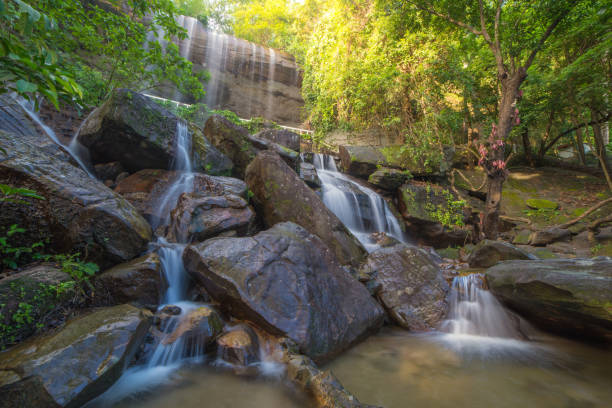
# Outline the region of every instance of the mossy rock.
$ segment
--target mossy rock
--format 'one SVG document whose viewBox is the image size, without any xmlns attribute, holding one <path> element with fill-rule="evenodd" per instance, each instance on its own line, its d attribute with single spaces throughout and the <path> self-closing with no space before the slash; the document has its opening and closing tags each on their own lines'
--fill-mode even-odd
<svg viewBox="0 0 612 408">
<path fill-rule="evenodd" d="M 531 231 L 527 230 L 522 230 L 517 232 L 512 241 L 513 244 L 518 245 L 525 245 L 529 244 L 530 234 L 531 236 Z"/>
<path fill-rule="evenodd" d="M 554 210 L 558 209 L 559 205 L 558 203 L 549 200 L 543 199 L 527 199 L 525 202 L 528 207 L 537 210 Z"/>
</svg>

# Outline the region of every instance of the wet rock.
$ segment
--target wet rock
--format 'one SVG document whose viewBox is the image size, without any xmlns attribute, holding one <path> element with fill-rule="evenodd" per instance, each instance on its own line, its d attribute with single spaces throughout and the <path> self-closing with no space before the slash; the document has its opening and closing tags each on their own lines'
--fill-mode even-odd
<svg viewBox="0 0 612 408">
<path fill-rule="evenodd" d="M 392 191 L 398 188 L 407 182 L 412 176 L 407 172 L 400 170 L 383 167 L 378 169 L 369 176 L 368 181 L 372 184 L 383 189 Z"/>
<path fill-rule="evenodd" d="M 42 337 L 33 338 L 0 354 L 0 386 L 8 385 L 32 376 L 38 376 L 44 387 L 57 405 L 69 407 L 79 407 L 102 393 L 116 381 L 140 344 L 146 333 L 151 320 L 144 316 L 139 309 L 129 305 L 122 305 L 98 310 L 91 313 L 72 320 L 59 331 Z"/>
<path fill-rule="evenodd" d="M 160 201 L 167 190 L 180 174 L 178 172 L 163 170 L 147 169 L 137 172 L 118 183 L 114 191 L 120 194 L 137 208 L 140 213 L 152 224 L 157 224 L 159 220 L 158 207 Z M 194 182 L 194 193 L 215 196 L 231 194 L 245 198 L 247 189 L 246 184 L 242 181 L 234 178 L 218 176 L 211 176 L 199 173 L 195 173 L 193 178 Z"/>
<path fill-rule="evenodd" d="M 0 387 L 0 408 L 59 408 L 60 406 L 53 399 L 46 390 L 42 381 L 39 376 L 31 376 L 19 381 Z"/>
<path fill-rule="evenodd" d="M 34 190 L 45 200 L 27 198 L 28 205 L 8 202 L 0 202 L 0 230 L 4 230 L 14 223 L 25 229 L 26 233 L 14 235 L 13 246 L 30 246 L 37 242 L 49 239 L 50 243 L 44 250 L 65 253 L 81 252 L 88 255 L 88 260 L 99 263 L 102 268 L 132 259 L 144 250 L 152 235 L 150 227 L 131 204 L 98 181 L 92 179 L 83 171 L 63 161 L 51 157 L 32 145 L 25 143 L 16 136 L 0 132 L 0 145 L 9 155 L 0 162 L 0 183 L 13 185 Z"/>
<path fill-rule="evenodd" d="M 384 156 L 378 148 L 369 146 L 339 146 L 339 154 L 344 171 L 349 174 L 356 177 L 367 178 L 376 171 L 378 166 L 387 161 Z"/>
<path fill-rule="evenodd" d="M 371 253 L 368 257 L 360 272 L 373 277 L 380 287 L 376 294 L 379 299 L 393 320 L 399 325 L 410 330 L 429 330 L 435 328 L 446 315 L 448 308 L 447 296 L 449 291 L 449 287 L 443 276 L 442 272 L 426 252 L 418 248 L 404 244 L 398 244 L 393 246 L 381 248 Z"/>
<path fill-rule="evenodd" d="M 345 389 L 331 371 L 321 371 L 310 358 L 297 354 L 287 353 L 283 359 L 287 367 L 287 375 L 288 379 L 313 398 L 314 405 L 319 408 L 334 408 L 338 407 L 347 408 L 375 408 L 366 404 L 362 404 L 351 394 Z"/>
<path fill-rule="evenodd" d="M 44 324 L 43 318 L 54 310 L 68 307 L 75 294 L 74 286 L 66 283 L 73 281 L 69 275 L 50 265 L 37 265 L 0 280 L 0 328 L 0 351 L 11 344 L 17 343 L 31 335 L 37 330 L 37 324 Z M 26 310 L 24 305 L 28 305 Z"/>
<path fill-rule="evenodd" d="M 263 151 L 257 157 L 249 166 L 246 172 L 246 182 L 253 194 L 253 201 L 266 226 L 270 227 L 279 222 L 290 221 L 300 225 L 319 237 L 327 245 L 342 264 L 351 264 L 357 266 L 365 256 L 365 250 L 357 240 L 325 205 L 315 193 L 273 152 Z"/>
<path fill-rule="evenodd" d="M 175 242 L 182 242 L 203 241 L 227 231 L 235 231 L 237 236 L 247 235 L 253 228 L 255 220 L 255 213 L 244 199 L 235 195 L 217 196 L 208 196 L 197 193 L 185 193 L 180 196 L 176 207 L 172 212 L 168 240 Z"/>
<path fill-rule="evenodd" d="M 571 233 L 568 229 L 564 229 L 556 227 L 552 227 L 542 230 L 536 231 L 530 235 L 529 240 L 529 244 L 535 246 L 545 246 L 552 243 L 563 240 L 567 240 L 571 238 Z"/>
<path fill-rule="evenodd" d="M 95 164 L 94 169 L 95 173 L 99 180 L 109 180 L 114 181 L 121 174 L 125 172 L 124 168 L 120 162 L 116 161 L 114 162 L 99 164 Z"/>
<path fill-rule="evenodd" d="M 296 342 L 304 353 L 317 360 L 323 360 L 333 356 L 374 331 L 382 324 L 383 312 L 365 288 L 341 267 L 334 256 L 319 238 L 294 223 L 281 223 L 268 230 L 247 238 L 217 238 L 187 247 L 183 256 L 185 267 L 197 284 L 201 286 L 233 316 L 251 321 L 275 334 L 284 335 Z"/>
<path fill-rule="evenodd" d="M 256 137 L 268 140 L 278 144 L 299 153 L 300 151 L 300 143 L 301 139 L 300 135 L 290 131 L 286 129 L 267 129 L 255 134 Z"/>
<path fill-rule="evenodd" d="M 322 185 L 321 181 L 318 176 L 316 172 L 315 166 L 309 163 L 301 162 L 299 168 L 299 173 L 300 179 L 302 179 L 309 187 L 314 188 L 320 188 Z"/>
<path fill-rule="evenodd" d="M 268 150 L 276 152 L 292 169 L 296 170 L 299 157 L 299 153 L 286 147 L 268 140 L 259 137 L 254 135 L 249 135 L 248 140 L 252 143 L 254 147 L 260 151 L 263 150 Z"/>
<path fill-rule="evenodd" d="M 167 287 L 167 283 L 161 269 L 159 256 L 155 253 L 151 253 L 126 263 L 118 265 L 110 269 L 95 277 L 94 282 L 96 303 L 102 305 L 112 305 L 132 302 L 136 302 L 144 306 L 155 306 L 159 304 L 164 292 Z"/>
<path fill-rule="evenodd" d="M 204 129 L 204 135 L 214 146 L 231 159 L 234 165 L 232 175 L 239 178 L 244 178 L 244 173 L 247 166 L 256 155 L 258 150 L 252 144 L 249 140 L 249 133 L 247 129 L 233 123 L 219 115 L 212 115 L 206 122 Z"/>
<path fill-rule="evenodd" d="M 501 261 L 512 260 L 538 259 L 535 256 L 506 242 L 501 241 L 483 240 L 478 244 L 470 254 L 468 258 L 469 266 L 473 268 L 486 268 L 494 265 Z"/>
<path fill-rule="evenodd" d="M 221 359 L 231 364 L 244 367 L 257 362 L 260 360 L 259 353 L 259 346 L 256 334 L 249 327 L 238 328 L 224 334 L 217 339 L 218 355 Z"/>
<path fill-rule="evenodd" d="M 131 173 L 144 169 L 168 169 L 175 155 L 175 144 L 177 136 L 177 125 L 180 119 L 147 96 L 127 89 L 115 89 L 108 100 L 90 114 L 82 124 L 77 135 L 78 142 L 89 149 L 92 163 L 103 163 L 118 161 Z M 193 161 L 196 170 L 231 171 L 231 162 L 213 147 L 197 129 L 191 129 Z"/>
<path fill-rule="evenodd" d="M 564 259 L 513 261 L 503 262 L 487 270 L 486 275 L 489 288 L 501 301 L 540 327 L 547 330 L 568 336 L 612 343 L 612 312 L 609 307 L 612 302 L 612 258 L 601 257 L 590 259 L 578 259 L 574 260 Z"/>
<path fill-rule="evenodd" d="M 162 343 L 166 345 L 174 343 L 180 338 L 184 342 L 186 350 L 196 350 L 203 351 L 207 350 L 214 341 L 216 337 L 220 335 L 223 329 L 223 322 L 219 315 L 212 307 L 206 306 L 201 306 L 186 312 L 186 316 L 181 316 L 175 328 L 168 335 L 163 338 Z"/>
</svg>

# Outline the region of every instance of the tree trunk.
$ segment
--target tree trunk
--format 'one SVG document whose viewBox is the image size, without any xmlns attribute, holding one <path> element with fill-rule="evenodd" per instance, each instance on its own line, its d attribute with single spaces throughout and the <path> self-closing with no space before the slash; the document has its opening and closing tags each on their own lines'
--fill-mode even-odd
<svg viewBox="0 0 612 408">
<path fill-rule="evenodd" d="M 576 146 L 581 166 L 582 165 L 586 165 L 586 153 L 585 153 L 583 137 L 581 128 L 577 128 L 575 132 L 576 140 Z"/>
<path fill-rule="evenodd" d="M 535 167 L 535 163 L 533 158 L 529 137 L 529 131 L 527 126 L 524 127 L 522 134 L 522 140 L 525 157 L 527 161 L 531 167 Z"/>
<path fill-rule="evenodd" d="M 496 240 L 499 232 L 499 219 L 503 185 L 506 177 L 506 171 L 494 168 L 491 163 L 497 161 L 505 162 L 505 143 L 503 147 L 493 151 L 491 155 L 490 162 L 486 169 L 488 177 L 488 189 L 484 215 L 483 218 L 483 228 L 486 238 Z M 511 77 L 506 73 L 500 73 L 501 89 L 501 99 L 499 107 L 497 131 L 496 139 L 500 139 L 505 142 L 507 142 L 509 134 L 516 123 L 516 103 L 519 93 L 519 89 L 526 76 L 526 72 L 524 68 L 519 68 Z"/>
<path fill-rule="evenodd" d="M 592 127 L 594 133 L 595 149 L 595 153 L 598 158 L 603 172 L 607 182 L 610 190 L 612 190 L 612 172 L 610 168 L 609 163 L 607 159 L 606 147 L 604 143 L 603 133 L 601 127 L 602 127 L 600 123 L 596 123 Z M 592 119 L 597 122 L 601 119 L 599 114 L 596 111 L 592 110 Z"/>
</svg>

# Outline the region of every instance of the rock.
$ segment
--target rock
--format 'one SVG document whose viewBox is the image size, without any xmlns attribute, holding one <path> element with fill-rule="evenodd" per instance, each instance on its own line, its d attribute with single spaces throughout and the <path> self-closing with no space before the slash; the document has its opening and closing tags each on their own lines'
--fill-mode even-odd
<svg viewBox="0 0 612 408">
<path fill-rule="evenodd" d="M 144 306 L 158 306 L 168 285 L 161 269 L 159 256 L 155 253 L 151 253 L 134 260 L 116 266 L 95 277 L 94 282 L 96 303 L 102 305 L 112 305 L 132 302 L 136 302 Z"/>
<path fill-rule="evenodd" d="M 230 158 L 234 165 L 232 173 L 235 177 L 244 178 L 245 169 L 252 159 L 254 159 L 258 151 L 249 140 L 249 133 L 247 129 L 240 126 L 236 125 L 220 115 L 212 115 L 206 122 L 204 129 L 204 135 L 219 150 Z"/>
<path fill-rule="evenodd" d="M 125 172 L 125 171 L 121 163 L 117 161 L 113 162 L 100 164 L 95 164 L 94 169 L 95 173 L 99 180 L 109 180 L 114 181 L 121 174 Z"/>
<path fill-rule="evenodd" d="M 521 230 L 516 233 L 512 240 L 512 244 L 519 245 L 525 245 L 529 244 L 531 232 L 530 230 Z"/>
<path fill-rule="evenodd" d="M 529 244 L 535 246 L 545 246 L 552 243 L 557 241 L 570 239 L 572 234 L 568 229 L 564 229 L 556 227 L 553 227 L 542 230 L 536 231 L 530 235 L 529 240 Z"/>
<path fill-rule="evenodd" d="M 241 328 L 235 329 L 224 334 L 217 339 L 218 351 L 218 356 L 223 360 L 231 364 L 239 366 L 247 366 L 260 360 L 259 353 L 259 345 L 256 334 L 247 326 Z"/>
<path fill-rule="evenodd" d="M 233 316 L 251 321 L 274 334 L 287 336 L 298 344 L 302 352 L 317 360 L 324 360 L 335 355 L 379 328 L 382 323 L 383 312 L 365 288 L 341 267 L 334 256 L 321 240 L 296 224 L 290 223 L 281 223 L 268 230 L 247 238 L 217 238 L 186 247 L 183 257 L 185 267 L 197 284 L 201 286 Z"/>
<path fill-rule="evenodd" d="M 549 200 L 543 199 L 527 199 L 525 202 L 528 207 L 532 209 L 539 210 L 555 210 L 559 207 L 558 203 L 553 202 Z"/>
<path fill-rule="evenodd" d="M 168 335 L 163 338 L 162 343 L 166 345 L 176 342 L 179 338 L 184 342 L 186 350 L 207 350 L 221 333 L 223 329 L 223 322 L 216 311 L 212 308 L 208 306 L 201 306 L 186 312 L 185 316 L 181 316 L 175 328 Z"/>
<path fill-rule="evenodd" d="M 299 171 L 299 177 L 310 187 L 316 189 L 321 187 L 322 185 L 321 181 L 318 176 L 316 172 L 315 166 L 309 163 L 304 162 L 300 162 Z"/>
<path fill-rule="evenodd" d="M 38 323 L 44 325 L 43 318 L 55 309 L 60 309 L 68 306 L 75 293 L 74 287 L 68 283 L 73 280 L 69 275 L 50 265 L 43 264 L 27 268 L 22 271 L 0 280 L 0 351 L 11 344 L 17 343 L 36 332 Z"/>
<path fill-rule="evenodd" d="M 312 360 L 307 357 L 298 354 L 286 353 L 283 359 L 287 367 L 287 375 L 288 379 L 313 398 L 315 406 L 319 408 L 333 408 L 337 407 L 348 408 L 366 408 L 371 406 L 365 404 L 361 404 L 357 399 L 345 389 L 331 371 L 321 371 Z"/>
<path fill-rule="evenodd" d="M 138 172 L 118 182 L 115 192 L 120 194 L 136 207 L 141 214 L 152 224 L 159 224 L 158 204 L 169 187 L 180 174 L 174 171 L 146 169 Z M 203 195 L 210 195 L 215 196 L 232 194 L 245 198 L 247 188 L 245 183 L 240 180 L 228 177 L 212 176 L 196 173 L 194 176 L 194 192 Z"/>
<path fill-rule="evenodd" d="M 0 394 L 2 397 L 0 400 L 0 408 L 59 408 L 60 406 L 53 399 L 46 390 L 42 381 L 39 376 L 31 376 L 19 381 L 0 387 Z"/>
<path fill-rule="evenodd" d="M 233 171 L 234 165 L 230 158 L 217 149 L 205 136 L 201 128 L 190 124 L 189 129 L 193 146 L 192 165 L 195 170 L 202 171 L 210 175 L 221 176 L 231 176 Z"/>
<path fill-rule="evenodd" d="M 22 234 L 16 234 L 13 246 L 29 246 L 48 239 L 50 243 L 44 250 L 62 253 L 70 253 L 79 252 L 87 255 L 87 260 L 99 263 L 102 268 L 132 259 L 145 249 L 152 236 L 151 228 L 131 204 L 98 181 L 92 179 L 83 171 L 63 161 L 51 157 L 30 144 L 25 143 L 16 136 L 0 132 L 0 146 L 8 153 L 8 157 L 0 162 L 0 183 L 13 185 L 34 190 L 45 199 L 26 198 L 28 205 L 8 202 L 0 202 L 0 230 L 4 230 L 15 223 L 27 231 Z"/>
<path fill-rule="evenodd" d="M 600 257 L 599 258 L 570 260 L 562 259 L 519 261 L 510 261 L 501 263 L 487 270 L 486 275 L 490 290 L 504 303 L 544 329 L 568 336 L 612 343 L 612 311 L 609 306 L 612 302 L 612 258 Z"/>
<path fill-rule="evenodd" d="M 300 225 L 319 237 L 332 251 L 342 264 L 349 264 L 357 266 L 365 256 L 365 250 L 357 240 L 346 228 L 336 216 L 326 207 L 317 194 L 308 187 L 274 152 L 262 151 L 249 166 L 246 172 L 246 182 L 253 194 L 253 201 L 266 226 L 270 227 L 279 222 L 290 221 Z"/>
<path fill-rule="evenodd" d="M 536 257 L 508 243 L 501 241 L 483 240 L 478 244 L 470 254 L 468 258 L 469 266 L 473 268 L 486 268 L 494 265 L 501 261 L 512 260 L 520 260 L 537 259 Z"/>
<path fill-rule="evenodd" d="M 411 177 L 409 173 L 400 170 L 383 167 L 378 169 L 369 176 L 368 181 L 372 184 L 383 189 L 392 191 L 398 188 L 407 182 Z"/>
<path fill-rule="evenodd" d="M 418 248 L 404 244 L 398 244 L 393 246 L 381 248 L 373 252 L 369 255 L 360 272 L 373 277 L 380 286 L 377 296 L 392 318 L 399 325 L 410 330 L 433 330 L 446 315 L 448 308 L 447 296 L 449 291 L 449 286 L 443 277 L 442 272 L 426 252 Z"/>
<path fill-rule="evenodd" d="M 339 152 L 343 169 L 351 175 L 367 179 L 372 174 L 376 171 L 379 166 L 407 170 L 415 177 L 437 177 L 444 176 L 452 164 L 452 158 L 454 155 L 454 148 L 450 146 L 445 147 L 439 158 L 431 158 L 427 161 L 423 158 L 417 158 L 409 152 L 404 150 L 402 146 L 388 146 L 384 147 L 364 146 L 339 146 Z"/>
<path fill-rule="evenodd" d="M 108 100 L 90 114 L 82 124 L 77 135 L 78 142 L 89 149 L 92 163 L 103 163 L 118 161 L 131 173 L 144 169 L 168 169 L 175 156 L 175 144 L 178 134 L 179 118 L 145 95 L 126 89 L 115 89 Z M 221 172 L 232 168 L 231 162 L 206 141 L 203 135 L 191 128 L 193 162 L 196 170 L 214 169 Z"/>
<path fill-rule="evenodd" d="M 195 241 L 203 241 L 227 231 L 235 231 L 238 236 L 247 235 L 253 228 L 255 220 L 255 213 L 244 199 L 235 195 L 217 196 L 208 196 L 197 193 L 185 193 L 180 196 L 176 207 L 172 212 L 168 239 L 173 242 L 179 242 L 183 243 Z"/>
<path fill-rule="evenodd" d="M 300 143 L 301 139 L 300 135 L 290 131 L 286 129 L 267 129 L 255 134 L 256 137 L 268 140 L 278 144 L 299 153 L 300 151 Z"/>
<path fill-rule="evenodd" d="M 276 143 L 270 141 L 266 139 L 260 138 L 254 135 L 249 135 L 248 139 L 256 149 L 260 150 L 270 150 L 276 152 L 292 169 L 296 170 L 299 157 L 299 153 L 286 147 Z"/>
<path fill-rule="evenodd" d="M 139 309 L 129 305 L 122 305 L 98 310 L 91 313 L 72 320 L 57 332 L 41 337 L 33 338 L 0 354 L 0 387 L 34 376 L 39 377 L 48 393 L 59 406 L 79 407 L 102 393 L 117 380 L 145 336 L 151 320 L 144 316 Z"/>
</svg>

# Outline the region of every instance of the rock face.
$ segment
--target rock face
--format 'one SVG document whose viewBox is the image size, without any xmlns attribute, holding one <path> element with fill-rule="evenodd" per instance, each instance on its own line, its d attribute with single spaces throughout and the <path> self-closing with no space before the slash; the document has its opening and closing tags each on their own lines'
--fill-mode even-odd
<svg viewBox="0 0 612 408">
<path fill-rule="evenodd" d="M 179 118 L 145 95 L 126 89 L 116 89 L 106 102 L 91 113 L 83 123 L 77 135 L 77 141 L 89 149 L 92 163 L 103 163 L 118 161 L 130 172 L 151 168 L 168 169 L 175 155 L 175 144 L 177 139 Z M 192 131 L 192 148 L 196 170 L 206 170 L 208 166 L 218 172 L 231 169 L 231 163 L 204 139 L 203 134 Z"/>
<path fill-rule="evenodd" d="M 185 267 L 197 284 L 203 286 L 211 296 L 230 311 L 231 315 L 249 320 L 275 334 L 287 336 L 298 344 L 302 352 L 317 360 L 323 360 L 331 357 L 380 327 L 384 312 L 369 294 L 366 288 L 348 274 L 338 263 L 334 256 L 321 240 L 296 224 L 290 223 L 281 223 L 268 230 L 247 238 L 218 238 L 187 247 L 183 256 Z"/>
<path fill-rule="evenodd" d="M 94 167 L 95 173 L 99 180 L 104 181 L 109 180 L 114 181 L 120 174 L 126 172 L 123 166 L 120 162 L 116 161 L 115 162 L 96 164 Z"/>
<path fill-rule="evenodd" d="M 13 246 L 30 246 L 37 242 L 50 238 L 50 245 L 45 249 L 65 253 L 79 252 L 88 254 L 88 260 L 99 263 L 102 267 L 109 266 L 132 259 L 144 250 L 152 235 L 150 227 L 131 204 L 99 182 L 88 177 L 84 171 L 44 153 L 34 146 L 24 143 L 16 136 L 0 132 L 0 146 L 9 154 L 5 157 L 0 151 L 0 183 L 18 186 L 36 191 L 44 200 L 27 198 L 28 205 L 5 202 L 0 202 L 0 230 L 4 230 L 14 223 L 27 230 L 24 234 L 16 234 Z"/>
<path fill-rule="evenodd" d="M 357 266 L 365 256 L 365 251 L 361 245 L 334 214 L 328 209 L 317 195 L 273 152 L 264 151 L 258 154 L 256 158 L 249 166 L 246 172 L 246 180 L 247 184 L 254 195 L 253 200 L 266 225 L 270 227 L 279 222 L 291 221 L 303 227 L 320 238 L 331 250 L 342 264 L 349 264 Z"/>
<path fill-rule="evenodd" d="M 265 139 L 283 146 L 296 152 L 300 153 L 300 143 L 301 139 L 300 135 L 285 129 L 266 129 L 254 135 L 259 138 Z"/>
<path fill-rule="evenodd" d="M 185 193 L 180 196 L 176 208 L 172 211 L 170 227 L 168 238 L 174 242 L 183 242 L 202 241 L 228 231 L 234 231 L 239 237 L 248 234 L 253 228 L 255 220 L 255 214 L 244 198 L 235 195 L 217 196 L 208 196 L 197 193 Z"/>
<path fill-rule="evenodd" d="M 132 302 L 136 302 L 146 306 L 155 306 L 159 304 L 163 293 L 167 287 L 167 283 L 164 277 L 161 269 L 159 256 L 155 253 L 151 253 L 144 256 L 123 264 L 118 265 L 96 276 L 94 280 L 95 293 L 99 304 L 112 305 Z"/>
<path fill-rule="evenodd" d="M 170 186 L 179 174 L 173 171 L 147 169 L 138 172 L 120 181 L 114 191 L 120 194 L 136 207 L 141 214 L 152 224 L 156 224 L 158 220 L 157 207 L 160 199 Z M 209 195 L 224 195 L 231 194 L 245 198 L 247 189 L 246 184 L 242 181 L 234 178 L 218 176 L 210 176 L 196 172 L 194 175 L 194 193 Z"/>
<path fill-rule="evenodd" d="M 535 256 L 506 242 L 500 241 L 482 240 L 476 247 L 469 256 L 468 261 L 470 267 L 475 268 L 486 268 L 494 265 L 501 261 L 512 260 L 519 260 L 538 259 Z"/>
<path fill-rule="evenodd" d="M 187 312 L 185 316 L 181 317 L 178 323 L 172 332 L 162 340 L 162 344 L 171 344 L 175 342 L 180 338 L 185 344 L 185 350 L 207 350 L 221 333 L 223 329 L 223 322 L 216 311 L 208 306 L 201 306 Z"/>
<path fill-rule="evenodd" d="M 369 176 L 368 181 L 372 184 L 383 189 L 392 191 L 398 188 L 405 183 L 411 178 L 411 175 L 407 172 L 395 169 L 385 168 L 383 167 L 375 171 Z"/>
<path fill-rule="evenodd" d="M 29 268 L 0 280 L 0 332 L 0 350 L 13 343 L 18 343 L 35 332 L 37 323 L 41 323 L 41 319 L 51 311 L 67 306 L 75 293 L 72 287 L 67 286 L 62 290 L 57 289 L 61 284 L 73 280 L 70 276 L 53 266 L 44 264 Z M 30 305 L 32 309 L 28 310 L 23 308 L 23 304 Z M 32 319 L 27 319 L 24 315 L 28 316 Z"/>
<path fill-rule="evenodd" d="M 401 146 L 376 147 L 372 146 L 339 146 L 339 152 L 342 165 L 345 171 L 351 175 L 367 179 L 372 174 L 381 166 L 398 169 L 408 170 L 413 176 L 420 177 L 435 177 L 444 176 L 450 167 L 455 150 L 451 147 L 444 148 L 443 153 L 440 158 L 426 162 L 422 159 L 417 159 L 408 153 L 403 151 Z"/>
<path fill-rule="evenodd" d="M 216 147 L 233 161 L 235 167 L 233 173 L 234 177 L 244 178 L 245 170 L 248 165 L 255 157 L 260 150 L 269 150 L 274 151 L 282 157 L 292 168 L 296 169 L 299 153 L 280 144 L 274 142 L 267 138 L 250 135 L 247 129 L 237 125 L 220 115 L 213 115 L 206 122 L 204 129 L 204 134 L 212 143 Z"/>
<path fill-rule="evenodd" d="M 68 407 L 78 407 L 105 391 L 120 376 L 125 365 L 129 362 L 145 335 L 150 323 L 148 318 L 144 317 L 139 309 L 127 304 L 99 310 L 71 321 L 59 331 L 43 337 L 34 338 L 8 350 L 0 355 L 0 386 L 14 383 L 32 376 L 38 376 L 49 394 L 57 405 Z"/>
<path fill-rule="evenodd" d="M 445 280 L 439 267 L 433 262 L 428 254 L 419 248 L 402 244 L 398 244 L 393 246 L 380 248 L 370 254 L 360 272 L 373 278 L 379 287 L 376 294 L 395 322 L 399 325 L 410 330 L 427 330 L 435 328 L 445 316 L 448 309 L 447 297 L 449 290 L 449 285 Z"/>
<path fill-rule="evenodd" d="M 31 376 L 19 381 L 0 387 L 0 394 L 3 398 L 0 401 L 0 408 L 59 408 L 60 406 L 53 399 L 46 390 L 39 376 Z"/>
<path fill-rule="evenodd" d="M 239 366 L 247 366 L 260 360 L 259 351 L 259 345 L 256 334 L 248 326 L 235 329 L 224 334 L 217 340 L 218 350 L 218 356 L 226 362 Z"/>
<path fill-rule="evenodd" d="M 612 258 L 600 258 L 573 260 L 566 259 L 518 261 L 503 262 L 487 270 L 486 275 L 490 290 L 504 303 L 544 329 L 572 337 L 585 338 L 612 343 L 612 311 L 609 306 L 612 302 Z"/>
<path fill-rule="evenodd" d="M 299 168 L 299 176 L 306 184 L 312 188 L 320 188 L 322 185 L 321 181 L 317 175 L 315 166 L 309 163 L 301 162 Z"/>
</svg>

